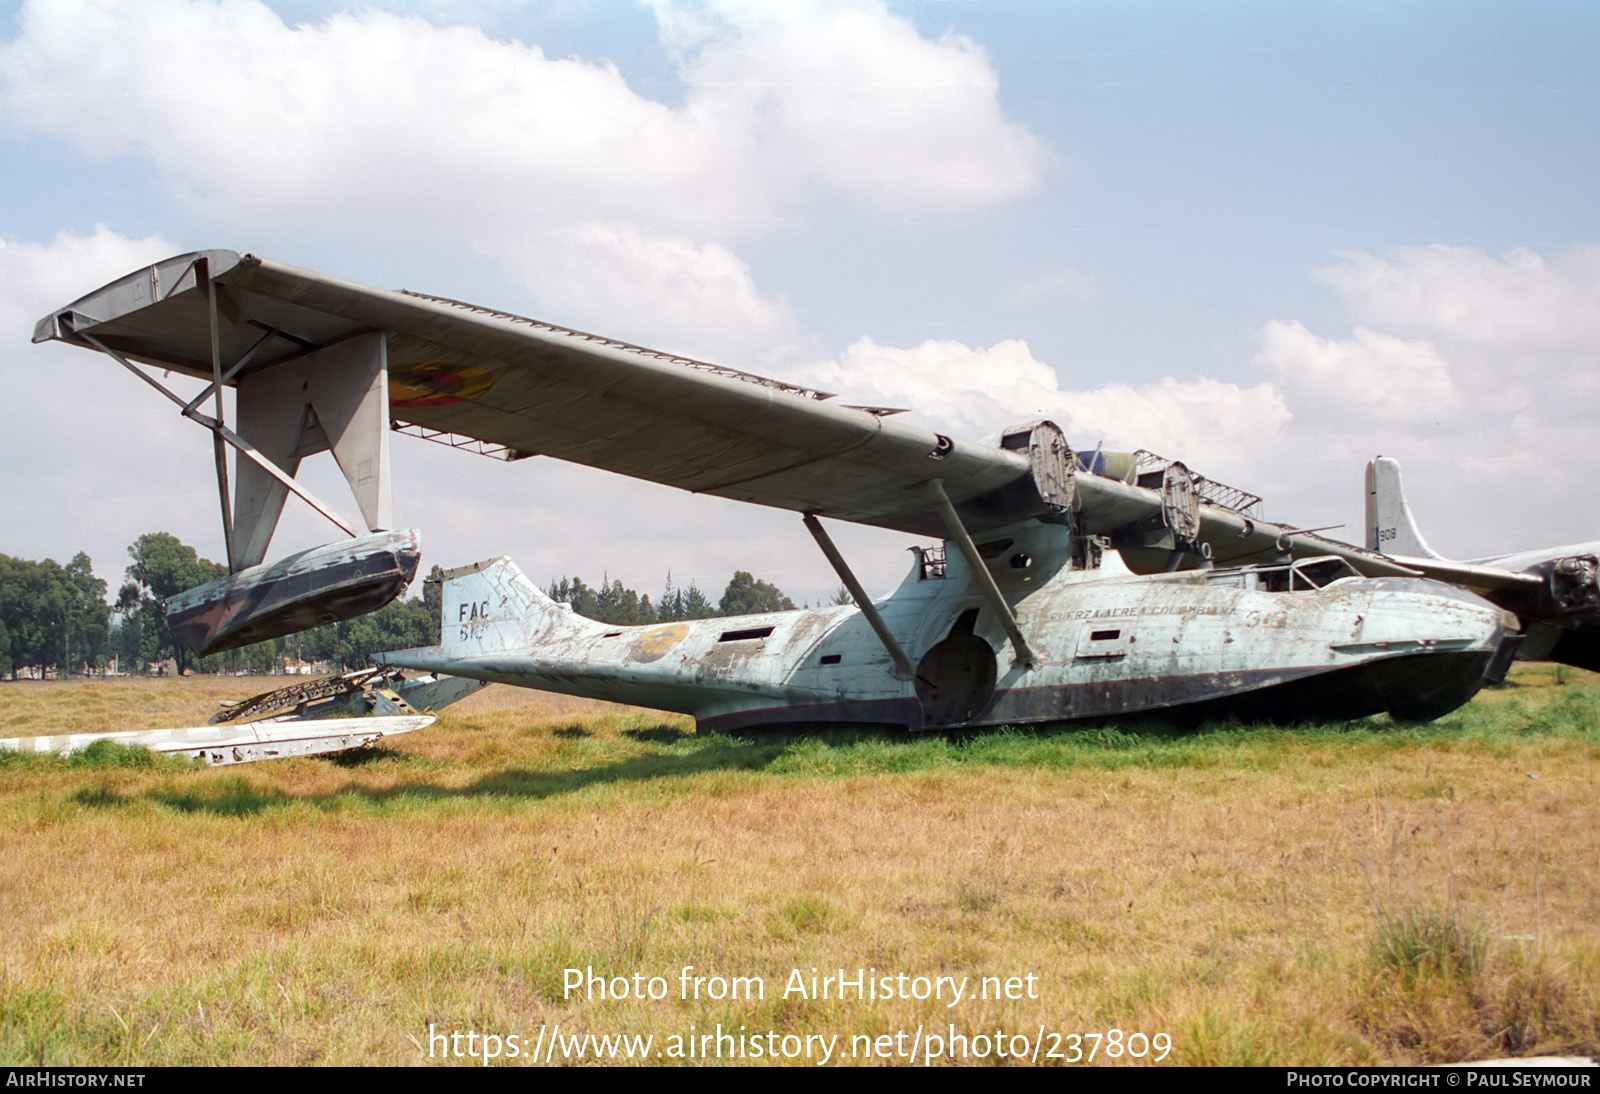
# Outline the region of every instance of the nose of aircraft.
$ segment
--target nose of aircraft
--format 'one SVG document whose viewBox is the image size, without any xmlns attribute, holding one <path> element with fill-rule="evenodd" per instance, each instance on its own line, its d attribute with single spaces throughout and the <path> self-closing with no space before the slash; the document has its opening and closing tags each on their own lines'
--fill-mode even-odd
<svg viewBox="0 0 1600 1094">
<path fill-rule="evenodd" d="M 1372 667 L 1371 682 L 1383 695 L 1385 708 L 1396 719 L 1414 722 L 1432 721 L 1464 705 L 1486 684 L 1502 681 L 1522 639 L 1511 620 L 1498 607 L 1461 588 L 1428 580 L 1388 578 L 1372 582 L 1380 591 L 1404 594 L 1414 636 L 1403 642 L 1404 653 L 1379 660 Z"/>
</svg>

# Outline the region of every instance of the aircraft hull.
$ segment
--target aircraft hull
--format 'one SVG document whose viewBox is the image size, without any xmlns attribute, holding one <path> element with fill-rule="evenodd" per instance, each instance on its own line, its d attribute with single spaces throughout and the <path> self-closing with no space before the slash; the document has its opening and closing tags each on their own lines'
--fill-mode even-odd
<svg viewBox="0 0 1600 1094">
<path fill-rule="evenodd" d="M 1461 704 L 1503 669 L 1514 650 L 1495 607 L 1454 587 L 1418 579 L 1351 579 L 1287 592 L 1270 588 L 1283 575 L 1260 568 L 1111 579 L 1061 575 L 1020 601 L 1017 618 L 1035 657 L 1029 666 L 1014 658 L 998 622 L 966 581 L 909 581 L 878 608 L 916 667 L 915 679 L 897 678 L 889 655 L 857 609 L 844 607 L 615 629 L 575 617 L 525 583 L 507 582 L 504 560 L 445 590 L 446 642 L 439 647 L 384 655 L 391 664 L 693 714 L 704 731 L 840 724 L 894 726 L 910 730 L 1152 716 L 1187 722 L 1230 717 L 1291 722 L 1359 717 L 1386 711 L 1410 720 L 1436 717 Z"/>
<path fill-rule="evenodd" d="M 1009 725 L 1111 720 L 1147 716 L 1185 725 L 1231 720 L 1287 724 L 1354 719 L 1391 711 L 1406 720 L 1428 720 L 1458 708 L 1480 690 L 1493 655 L 1490 651 L 1404 655 L 1340 669 L 1258 670 L 1261 680 L 1240 679 L 1238 672 L 1176 678 L 1134 679 L 1007 689 L 996 694 L 992 704 L 962 726 Z M 701 732 L 726 732 L 825 724 L 873 725 L 900 728 L 947 728 L 926 725 L 922 704 L 913 698 L 872 702 L 852 702 L 749 709 L 700 720 Z"/>
</svg>

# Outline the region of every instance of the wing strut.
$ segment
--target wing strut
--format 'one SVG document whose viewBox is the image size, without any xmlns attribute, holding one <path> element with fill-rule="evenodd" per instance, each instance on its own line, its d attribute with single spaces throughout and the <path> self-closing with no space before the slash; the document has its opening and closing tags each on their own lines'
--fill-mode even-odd
<svg viewBox="0 0 1600 1094">
<path fill-rule="evenodd" d="M 998 616 L 1012 643 L 1018 663 L 1027 670 L 1034 666 L 1035 658 L 1022 633 L 1015 616 L 1005 600 L 972 539 L 961 522 L 940 479 L 931 479 L 927 485 L 951 538 L 957 545 L 966 561 L 981 594 Z"/>
<path fill-rule="evenodd" d="M 207 305 L 210 351 L 213 379 L 209 386 L 214 394 L 214 417 L 219 430 L 226 424 L 222 390 L 223 374 L 220 338 L 218 287 L 210 278 L 208 257 L 196 258 L 194 266 L 196 285 L 205 295 Z M 233 508 L 231 504 L 225 442 L 220 431 L 213 431 L 213 448 L 229 571 L 235 574 L 240 568 L 235 542 Z"/>
<path fill-rule="evenodd" d="M 1034 667 L 1034 651 L 1029 648 L 1011 608 L 1000 593 L 1000 588 L 974 543 L 950 501 L 950 496 L 944 492 L 944 484 L 935 477 L 928 480 L 928 493 L 933 494 L 934 505 L 938 505 L 939 514 L 966 561 L 966 568 L 973 572 L 973 581 L 978 583 L 978 591 L 994 610 L 1011 641 L 1019 665 L 1027 669 Z"/>
<path fill-rule="evenodd" d="M 215 435 L 233 447 L 285 487 L 299 496 L 323 516 L 350 536 L 357 535 L 352 524 L 347 522 L 259 452 L 243 438 L 215 419 L 188 407 L 182 399 L 116 351 L 85 331 L 79 335 L 96 348 L 121 364 L 182 408 L 184 415 L 213 431 Z"/>
<path fill-rule="evenodd" d="M 910 679 L 914 674 L 910 661 L 892 634 L 882 616 L 870 599 L 814 513 L 803 514 L 803 521 L 886 649 L 895 665 L 895 675 Z"/>
</svg>

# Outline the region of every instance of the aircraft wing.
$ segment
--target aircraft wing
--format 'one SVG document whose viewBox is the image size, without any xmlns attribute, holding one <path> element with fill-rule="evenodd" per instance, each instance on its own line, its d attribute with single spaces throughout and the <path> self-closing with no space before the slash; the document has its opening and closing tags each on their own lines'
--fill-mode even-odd
<svg viewBox="0 0 1600 1094">
<path fill-rule="evenodd" d="M 1020 449 L 971 445 L 868 409 L 836 405 L 829 394 L 500 312 L 418 294 L 377 289 L 231 251 L 211 250 L 177 256 L 121 278 L 40 320 L 33 337 L 110 350 L 136 361 L 210 380 L 215 353 L 229 383 L 286 359 L 377 330 L 385 333 L 391 418 L 400 431 L 501 449 L 506 459 L 545 455 L 702 493 L 928 536 L 946 536 L 929 483 L 938 479 L 970 534 L 1071 508 L 1084 532 L 1111 534 L 1137 529 L 1147 547 L 1173 513 L 1161 491 L 1080 470 L 1067 490 L 1038 476 L 1023 433 Z M 1201 503 L 1187 537 L 1210 545 L 1218 565 L 1294 556 L 1337 554 L 1367 574 L 1415 574 L 1381 555 Z M 215 289 L 215 332 L 208 285 Z"/>
<path fill-rule="evenodd" d="M 87 345 L 86 334 L 135 360 L 209 380 L 213 371 L 206 298 L 196 285 L 207 274 L 219 287 L 220 357 L 235 363 L 260 342 L 243 373 L 374 329 L 386 332 L 392 418 L 399 424 L 503 447 L 508 458 L 546 455 L 698 492 L 922 534 L 943 534 L 921 484 L 940 476 L 953 501 L 978 528 L 987 523 L 970 503 L 1030 474 L 1026 456 L 944 440 L 926 429 L 825 402 L 821 393 L 492 311 L 355 284 L 231 251 L 210 251 L 175 257 L 117 281 L 42 319 L 33 338 Z"/>
<path fill-rule="evenodd" d="M 1401 556 L 1385 556 L 1432 579 L 1463 586 L 1479 594 L 1501 590 L 1542 588 L 1546 583 L 1546 578 L 1530 573 L 1498 568 L 1491 566 L 1438 559 Z"/>
</svg>

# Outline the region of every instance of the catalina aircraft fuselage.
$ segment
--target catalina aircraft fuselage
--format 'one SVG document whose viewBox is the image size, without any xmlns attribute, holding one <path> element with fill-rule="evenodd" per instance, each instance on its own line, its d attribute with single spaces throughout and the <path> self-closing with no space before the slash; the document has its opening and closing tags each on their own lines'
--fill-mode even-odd
<svg viewBox="0 0 1600 1094">
<path fill-rule="evenodd" d="M 1071 568 L 1070 533 L 1064 525 L 1033 523 L 988 535 L 976 546 L 1013 609 L 1032 663 L 1026 665 L 953 544 L 941 565 L 921 551 L 901 587 L 874 606 L 913 671 L 899 672 L 891 651 L 858 607 L 844 606 L 626 627 L 594 622 L 549 599 L 504 558 L 446 573 L 442 644 L 382 655 L 387 664 L 692 714 L 702 732 L 829 724 L 878 725 L 914 730 L 1148 715 L 1193 721 L 1232 717 L 1289 721 L 1360 717 L 1386 711 L 1405 719 L 1435 718 L 1466 701 L 1510 659 L 1498 609 L 1452 586 L 1411 578 L 1362 578 L 1338 558 L 1144 576 Z"/>
</svg>

